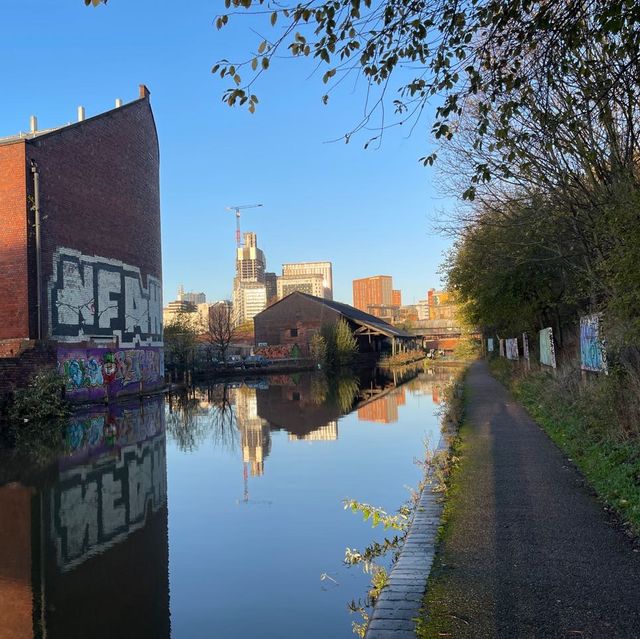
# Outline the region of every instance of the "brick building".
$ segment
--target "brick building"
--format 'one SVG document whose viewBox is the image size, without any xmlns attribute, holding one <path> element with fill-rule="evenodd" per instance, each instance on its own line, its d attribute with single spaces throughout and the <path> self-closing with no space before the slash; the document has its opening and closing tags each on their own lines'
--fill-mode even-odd
<svg viewBox="0 0 640 639">
<path fill-rule="evenodd" d="M 32 117 L 31 131 L 0 140 L 0 355 L 15 357 L 38 340 L 46 341 L 64 379 L 69 397 L 79 400 L 97 399 L 159 386 L 163 382 L 160 213 L 159 198 L 159 154 L 158 139 L 147 88 L 141 84 L 139 99 L 87 119 L 80 108 L 77 123 L 41 131 Z"/>
<path fill-rule="evenodd" d="M 303 355 L 308 355 L 311 338 L 326 324 L 334 324 L 342 319 L 348 323 L 358 344 L 358 349 L 361 354 L 389 351 L 394 352 L 398 349 L 411 348 L 415 346 L 414 337 L 378 318 L 346 304 L 296 291 L 266 309 L 254 317 L 255 340 L 257 345 L 273 346 L 280 345 L 292 347 L 297 346 Z"/>
<path fill-rule="evenodd" d="M 370 277 L 353 280 L 353 307 L 369 313 L 369 306 L 377 306 L 388 307 L 392 305 L 393 295 L 392 276 L 379 275 Z"/>
</svg>

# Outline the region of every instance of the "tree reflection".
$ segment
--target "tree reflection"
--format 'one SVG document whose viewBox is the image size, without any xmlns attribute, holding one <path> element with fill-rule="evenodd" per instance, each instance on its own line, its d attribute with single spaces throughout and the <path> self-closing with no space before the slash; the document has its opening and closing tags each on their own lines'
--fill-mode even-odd
<svg viewBox="0 0 640 639">
<path fill-rule="evenodd" d="M 167 430 L 181 451 L 188 452 L 195 451 L 207 440 L 211 440 L 215 446 L 233 452 L 238 448 L 239 434 L 233 396 L 234 390 L 226 384 L 218 384 L 205 388 L 196 388 L 189 392 L 169 395 L 167 405 Z"/>
<path fill-rule="evenodd" d="M 311 391 L 312 401 L 317 405 L 328 403 L 336 406 L 341 414 L 345 414 L 350 412 L 358 395 L 360 388 L 360 382 L 350 370 L 343 370 L 338 373 L 330 374 L 319 374 L 312 377 L 311 382 Z"/>
</svg>

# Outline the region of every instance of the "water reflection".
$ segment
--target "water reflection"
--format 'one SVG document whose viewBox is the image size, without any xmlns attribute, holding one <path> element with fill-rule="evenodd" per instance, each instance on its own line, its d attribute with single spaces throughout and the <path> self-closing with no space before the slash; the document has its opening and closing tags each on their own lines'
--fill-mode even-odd
<svg viewBox="0 0 640 639">
<path fill-rule="evenodd" d="M 411 461 L 422 445 L 426 428 L 440 432 L 432 408 L 451 373 L 420 367 L 393 372 L 373 371 L 331 379 L 315 374 L 286 375 L 199 387 L 183 395 L 79 413 L 67 425 L 60 455 L 51 463 L 38 465 L 6 451 L 0 461 L 0 639 L 142 637 L 168 639 L 173 626 L 174 639 L 196 636 L 289 638 L 299 636 L 301 626 L 308 638 L 350 637 L 350 621 L 343 602 L 363 591 L 366 580 L 340 564 L 344 546 L 361 547 L 370 541 L 370 529 L 342 510 L 342 498 L 354 496 L 392 507 L 404 499 L 404 485 L 414 484 L 417 471 Z M 165 425 L 170 437 L 169 454 L 172 519 L 168 519 Z M 171 623 L 169 610 L 168 521 L 171 525 Z M 328 571 L 340 585 L 328 589 L 318 576 Z M 268 508 L 245 508 L 243 504 L 268 504 Z"/>
<path fill-rule="evenodd" d="M 317 373 L 300 373 L 249 379 L 197 387 L 187 393 L 172 396 L 168 401 L 167 428 L 182 451 L 193 451 L 208 439 L 231 452 L 241 446 L 243 461 L 252 477 L 264 475 L 266 460 L 271 450 L 271 432 L 286 431 L 289 441 L 334 441 L 339 438 L 338 421 L 341 416 L 356 410 L 359 421 L 390 424 L 398 422 L 400 409 L 407 403 L 407 395 L 430 395 L 434 404 L 440 404 L 442 390 L 452 377 L 451 370 L 429 366 L 425 363 L 392 370 L 374 369 L 354 374 L 330 377 Z"/>
<path fill-rule="evenodd" d="M 158 398 L 152 401 L 76 414 L 66 427 L 64 451 L 54 463 L 42 469 L 9 453 L 4 453 L 0 483 L 0 638 L 45 637 L 49 638 L 170 637 L 169 601 L 166 460 L 163 400 Z"/>
</svg>

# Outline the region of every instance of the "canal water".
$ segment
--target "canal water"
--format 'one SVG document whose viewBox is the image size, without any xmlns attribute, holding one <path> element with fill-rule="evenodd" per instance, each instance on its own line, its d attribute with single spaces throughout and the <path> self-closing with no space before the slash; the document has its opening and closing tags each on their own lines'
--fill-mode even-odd
<svg viewBox="0 0 640 639">
<path fill-rule="evenodd" d="M 436 447 L 440 437 L 438 406 L 453 369 L 424 366 L 398 376 L 379 373 L 328 381 L 318 374 L 278 375 L 199 387 L 182 396 L 160 397 L 75 414 L 67 424 L 62 452 L 53 457 L 36 447 L 27 454 L 5 450 L 0 459 L 0 639 L 35 637 L 54 639 L 147 638 L 152 639 L 353 638 L 351 624 L 362 619 L 348 611 L 348 603 L 365 597 L 370 578 L 360 567 L 344 565 L 345 548 L 361 549 L 386 534 L 342 506 L 345 498 L 370 503 L 393 513 L 407 498 L 422 474 L 414 459 L 422 457 L 425 445 Z"/>
</svg>

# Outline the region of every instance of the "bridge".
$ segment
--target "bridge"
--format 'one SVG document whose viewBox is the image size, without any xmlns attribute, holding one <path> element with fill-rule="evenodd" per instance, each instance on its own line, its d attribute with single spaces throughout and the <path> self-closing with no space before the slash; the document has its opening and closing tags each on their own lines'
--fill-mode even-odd
<svg viewBox="0 0 640 639">
<path fill-rule="evenodd" d="M 429 349 L 452 351 L 464 333 L 462 328 L 455 319 L 433 319 L 431 320 L 418 320 L 411 328 L 407 329 L 407 332 L 421 339 L 422 348 Z"/>
</svg>

